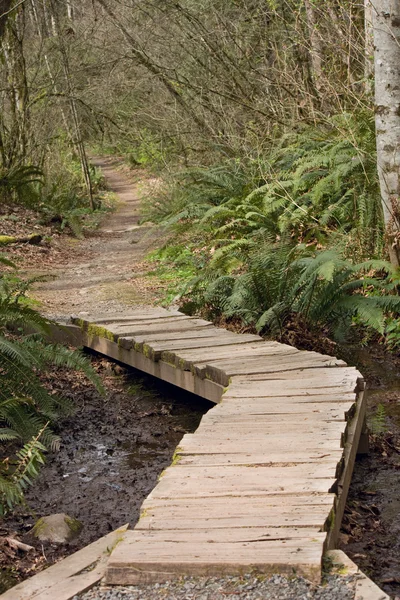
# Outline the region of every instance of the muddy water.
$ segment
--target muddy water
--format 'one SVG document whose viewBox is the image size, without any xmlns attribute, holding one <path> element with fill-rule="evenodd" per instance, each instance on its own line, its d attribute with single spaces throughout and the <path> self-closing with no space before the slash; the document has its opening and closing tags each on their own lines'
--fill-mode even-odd
<svg viewBox="0 0 400 600">
<path fill-rule="evenodd" d="M 70 553 L 126 523 L 133 527 L 138 519 L 141 504 L 154 487 L 161 472 L 171 464 L 174 452 L 183 435 L 196 429 L 203 415 L 212 405 L 207 401 L 134 371 L 128 371 L 100 357 L 93 359 L 107 387 L 105 399 L 83 382 L 77 382 L 71 393 L 78 409 L 76 415 L 60 423 L 61 451 L 50 456 L 37 481 L 27 494 L 29 510 L 23 509 L 9 526 L 25 541 L 33 543 L 28 533 L 36 518 L 50 514 L 64 512 L 80 520 L 85 527 L 76 543 L 60 547 L 45 545 L 43 550 L 48 563 Z M 70 390 L 74 382 L 65 382 Z"/>
<path fill-rule="evenodd" d="M 367 398 L 368 411 L 367 418 L 370 429 L 371 450 L 369 455 L 357 460 L 350 489 L 345 517 L 343 523 L 340 546 L 377 584 L 393 598 L 400 598 L 400 377 L 399 358 L 388 354 L 383 356 L 381 352 L 373 353 L 363 350 L 357 357 L 357 365 L 366 377 L 368 387 Z"/>
</svg>

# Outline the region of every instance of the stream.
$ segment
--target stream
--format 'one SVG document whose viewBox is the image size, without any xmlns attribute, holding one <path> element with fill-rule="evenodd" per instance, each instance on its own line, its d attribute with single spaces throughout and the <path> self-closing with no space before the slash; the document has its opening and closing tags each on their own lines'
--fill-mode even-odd
<svg viewBox="0 0 400 600">
<path fill-rule="evenodd" d="M 59 389 L 72 399 L 77 409 L 74 415 L 60 423 L 61 448 L 59 452 L 51 454 L 34 485 L 26 493 L 27 506 L 21 508 L 11 517 L 0 524 L 0 535 L 16 536 L 24 542 L 34 546 L 35 551 L 10 557 L 9 565 L 0 554 L 0 593 L 25 578 L 126 523 L 132 528 L 138 520 L 141 504 L 155 486 L 162 471 L 171 464 L 175 450 L 184 434 L 197 428 L 202 417 L 212 405 L 208 401 L 134 370 L 120 366 L 99 355 L 92 355 L 92 363 L 101 377 L 106 388 L 106 396 L 102 397 L 83 377 L 60 370 L 55 377 Z M 65 544 L 42 543 L 32 537 L 29 532 L 37 518 L 55 513 L 64 513 L 81 521 L 83 529 L 76 541 Z"/>
</svg>

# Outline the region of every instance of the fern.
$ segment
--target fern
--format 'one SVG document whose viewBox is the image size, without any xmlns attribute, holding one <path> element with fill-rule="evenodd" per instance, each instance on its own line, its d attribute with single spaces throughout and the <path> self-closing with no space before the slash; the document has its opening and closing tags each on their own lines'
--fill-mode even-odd
<svg viewBox="0 0 400 600">
<path fill-rule="evenodd" d="M 12 509 L 16 504 L 23 502 L 24 491 L 33 481 L 38 475 L 40 466 L 44 465 L 44 453 L 47 449 L 40 441 L 48 425 L 45 425 L 30 441 L 23 445 L 21 449 L 17 451 L 15 460 L 6 459 L 0 465 L 0 516 L 4 515 L 6 511 Z"/>
<path fill-rule="evenodd" d="M 101 383 L 87 359 L 77 351 L 72 351 L 62 346 L 47 343 L 42 335 L 48 333 L 49 321 L 30 308 L 20 302 L 29 284 L 14 277 L 12 286 L 8 285 L 7 275 L 0 275 L 0 370 L 2 378 L 2 384 L 0 388 L 0 440 L 5 443 L 13 441 L 13 450 L 16 444 L 20 445 L 15 454 L 0 458 L 0 503 L 4 510 L 21 501 L 25 487 L 31 483 L 43 461 L 42 456 L 45 449 L 58 450 L 60 442 L 59 437 L 54 434 L 50 426 L 63 416 L 73 413 L 73 405 L 65 398 L 48 393 L 39 378 L 38 374 L 60 366 L 81 371 L 94 383 L 99 391 L 103 391 Z M 15 333 L 11 336 L 8 332 L 9 328 Z M 27 334 L 26 330 L 36 332 Z"/>
<path fill-rule="evenodd" d="M 373 415 L 370 416 L 368 423 L 371 433 L 375 435 L 381 435 L 387 431 L 386 418 L 386 413 L 385 406 L 381 403 L 379 403 Z"/>
</svg>

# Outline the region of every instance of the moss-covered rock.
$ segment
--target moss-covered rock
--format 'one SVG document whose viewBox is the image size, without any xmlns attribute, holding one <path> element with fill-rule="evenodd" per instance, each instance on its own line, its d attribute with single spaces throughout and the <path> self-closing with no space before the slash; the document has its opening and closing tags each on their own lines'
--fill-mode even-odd
<svg viewBox="0 0 400 600">
<path fill-rule="evenodd" d="M 5 245 L 16 243 L 17 239 L 16 237 L 12 236 L 0 235 L 0 246 Z"/>
<path fill-rule="evenodd" d="M 83 526 L 80 521 L 64 513 L 58 513 L 40 518 L 30 532 L 41 541 L 48 541 L 52 543 L 67 543 L 78 537 L 82 530 Z"/>
</svg>

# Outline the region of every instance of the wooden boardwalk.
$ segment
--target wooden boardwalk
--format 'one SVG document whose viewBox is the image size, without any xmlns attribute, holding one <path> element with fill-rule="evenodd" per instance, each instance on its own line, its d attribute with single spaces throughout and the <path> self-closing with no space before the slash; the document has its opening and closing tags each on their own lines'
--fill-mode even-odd
<svg viewBox="0 0 400 600">
<path fill-rule="evenodd" d="M 236 334 L 216 327 L 204 320 L 161 309 L 148 308 L 116 316 L 90 316 L 72 319 L 84 345 L 211 400 L 216 404 L 203 418 L 197 432 L 183 436 L 173 461 L 143 505 L 141 517 L 134 530 L 128 531 L 107 562 L 106 582 L 113 584 L 128 584 L 163 581 L 182 575 L 216 575 L 252 572 L 266 574 L 277 572 L 303 575 L 314 582 L 320 580 L 322 553 L 335 546 L 365 415 L 364 382 L 357 370 L 334 358 L 313 352 L 301 351 L 287 345 L 264 341 L 259 336 Z"/>
</svg>

